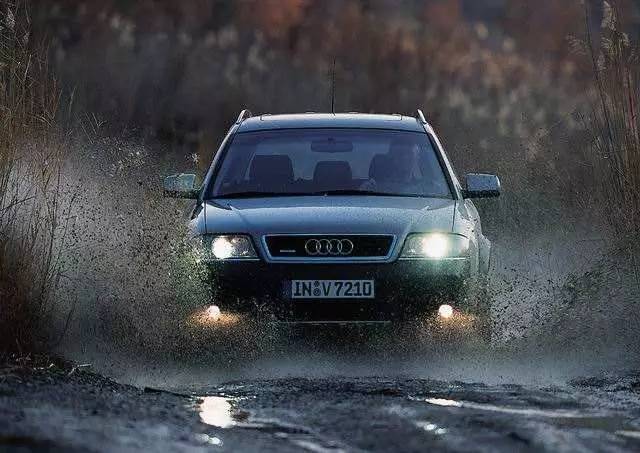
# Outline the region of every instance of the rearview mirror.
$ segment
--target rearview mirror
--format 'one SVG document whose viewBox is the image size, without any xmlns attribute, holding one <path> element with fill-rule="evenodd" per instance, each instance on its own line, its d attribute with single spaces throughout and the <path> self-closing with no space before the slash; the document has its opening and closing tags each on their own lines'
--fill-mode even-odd
<svg viewBox="0 0 640 453">
<path fill-rule="evenodd" d="M 477 174 L 474 173 L 466 175 L 466 189 L 463 190 L 463 194 L 464 198 L 487 198 L 500 196 L 501 188 L 500 180 L 496 175 L 486 174 Z"/>
<path fill-rule="evenodd" d="M 350 141 L 342 140 L 336 140 L 333 138 L 327 138 L 329 139 L 316 140 L 312 141 L 311 146 L 311 150 L 315 152 L 326 153 L 340 153 L 351 152 L 353 149 L 353 145 Z"/>
<path fill-rule="evenodd" d="M 196 176 L 193 174 L 177 174 L 165 178 L 164 183 L 164 196 L 167 197 L 178 198 L 197 199 L 199 190 L 195 187 Z"/>
</svg>

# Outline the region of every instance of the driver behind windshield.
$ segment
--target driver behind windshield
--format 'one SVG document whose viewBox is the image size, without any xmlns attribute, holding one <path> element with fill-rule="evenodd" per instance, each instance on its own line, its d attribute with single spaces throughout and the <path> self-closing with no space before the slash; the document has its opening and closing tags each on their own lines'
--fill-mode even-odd
<svg viewBox="0 0 640 453">
<path fill-rule="evenodd" d="M 390 143 L 388 153 L 375 155 L 370 163 L 369 180 L 362 185 L 362 190 L 373 190 L 383 192 L 399 192 L 409 194 L 442 193 L 443 189 L 442 185 L 443 179 L 428 173 L 429 166 L 423 161 L 420 147 L 417 143 L 405 140 L 398 140 Z"/>
<path fill-rule="evenodd" d="M 441 165 L 431 143 L 426 134 L 380 130 L 296 130 L 292 131 L 264 131 L 238 134 L 225 154 L 213 192 L 213 197 L 246 197 L 266 195 L 294 196 L 331 194 L 331 192 L 358 191 L 375 195 L 451 197 L 451 193 Z"/>
</svg>

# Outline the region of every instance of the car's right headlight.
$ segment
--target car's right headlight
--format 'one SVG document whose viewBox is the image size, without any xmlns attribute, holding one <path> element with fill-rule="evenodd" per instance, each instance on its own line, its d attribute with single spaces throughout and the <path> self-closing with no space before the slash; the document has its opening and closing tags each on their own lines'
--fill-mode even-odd
<svg viewBox="0 0 640 453">
<path fill-rule="evenodd" d="M 206 261 L 217 260 L 221 261 L 226 260 L 244 260 L 242 259 L 254 260 L 258 258 L 257 254 L 250 237 L 245 235 L 207 235 L 196 238 L 195 243 L 195 247 L 201 256 L 201 259 Z"/>
<path fill-rule="evenodd" d="M 469 248 L 469 239 L 464 236 L 456 234 L 440 233 L 428 233 L 424 234 L 412 234 L 407 237 L 400 258 L 425 259 L 441 259 L 467 257 Z"/>
<path fill-rule="evenodd" d="M 234 259 L 256 258 L 257 256 L 251 240 L 248 236 L 235 235 L 233 236 L 216 236 L 212 238 L 211 247 L 211 251 L 214 258 L 221 260 L 233 258 Z"/>
</svg>

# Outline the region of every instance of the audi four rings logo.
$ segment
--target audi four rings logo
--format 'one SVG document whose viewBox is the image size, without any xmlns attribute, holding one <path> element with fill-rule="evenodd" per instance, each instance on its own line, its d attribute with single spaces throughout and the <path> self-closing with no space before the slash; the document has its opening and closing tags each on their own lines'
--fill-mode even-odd
<svg viewBox="0 0 640 453">
<path fill-rule="evenodd" d="M 325 256 L 329 255 L 334 256 L 348 256 L 354 251 L 354 245 L 352 241 L 348 239 L 310 239 L 305 242 L 305 250 L 309 256 Z"/>
</svg>

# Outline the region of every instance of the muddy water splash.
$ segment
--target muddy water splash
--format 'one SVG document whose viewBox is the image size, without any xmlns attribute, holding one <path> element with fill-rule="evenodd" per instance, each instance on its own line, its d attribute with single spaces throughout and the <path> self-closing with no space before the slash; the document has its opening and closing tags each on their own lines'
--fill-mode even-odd
<svg viewBox="0 0 640 453">
<path fill-rule="evenodd" d="M 189 202 L 165 199 L 161 195 L 161 175 L 189 168 L 189 162 L 151 160 L 149 148 L 109 140 L 91 144 L 92 153 L 67 170 L 68 180 L 77 181 L 82 174 L 84 190 L 75 205 L 73 231 L 74 245 L 66 255 L 65 284 L 59 289 L 60 298 L 73 309 L 70 327 L 59 350 L 74 360 L 92 363 L 96 369 L 133 383 L 166 386 L 217 381 L 247 377 L 396 375 L 491 382 L 556 382 L 605 370 L 637 368 L 640 361 L 634 336 L 640 323 L 632 307 L 631 282 L 621 277 L 616 285 L 611 283 L 612 267 L 600 258 L 606 249 L 603 245 L 593 246 L 585 253 L 583 237 L 593 236 L 594 231 L 565 230 L 529 238 L 525 242 L 496 237 L 494 313 L 497 329 L 495 341 L 489 346 L 472 342 L 435 344 L 428 332 L 399 332 L 393 329 L 363 328 L 311 329 L 306 332 L 229 317 L 213 326 L 198 321 L 198 311 L 210 300 L 194 262 L 189 260 L 184 227 L 189 211 Z M 63 309 L 58 324 L 64 325 Z"/>
</svg>

